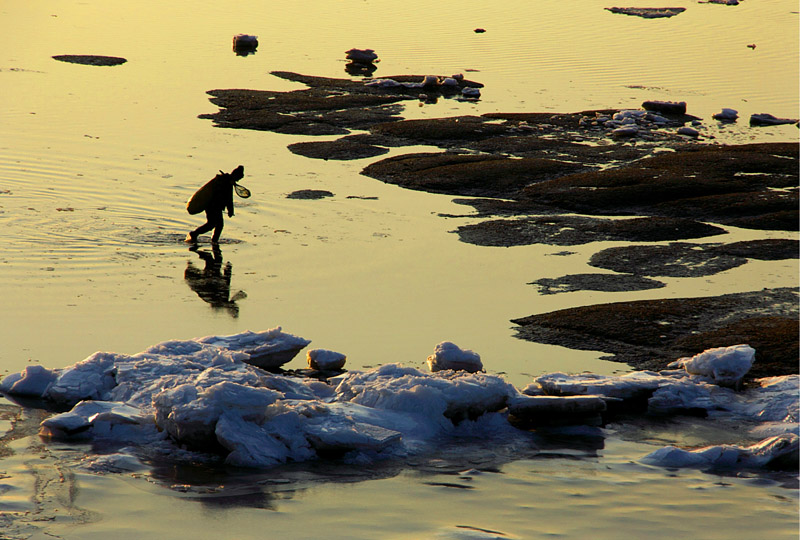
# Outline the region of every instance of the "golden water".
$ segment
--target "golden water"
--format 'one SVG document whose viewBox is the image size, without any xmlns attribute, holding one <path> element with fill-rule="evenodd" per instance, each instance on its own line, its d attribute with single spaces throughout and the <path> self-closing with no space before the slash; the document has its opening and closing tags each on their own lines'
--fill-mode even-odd
<svg viewBox="0 0 800 540">
<path fill-rule="evenodd" d="M 0 273 L 4 308 L 0 313 L 0 373 L 18 371 L 32 361 L 54 368 L 72 364 L 98 349 L 133 353 L 159 341 L 283 326 L 284 330 L 313 340 L 313 346 L 344 352 L 352 369 L 396 361 L 420 367 L 437 342 L 449 340 L 480 353 L 487 368 L 522 386 L 534 375 L 553 370 L 619 372 L 628 367 L 600 360 L 600 354 L 516 341 L 508 319 L 572 306 L 622 300 L 716 294 L 798 284 L 796 262 L 754 262 L 709 278 L 667 280 L 668 288 L 638 293 L 579 293 L 539 296 L 529 281 L 589 271 L 588 257 L 611 243 L 564 248 L 549 246 L 486 248 L 460 243 L 450 231 L 471 220 L 438 217 L 468 211 L 448 197 L 407 191 L 359 175 L 369 160 L 342 163 L 311 160 L 291 154 L 285 147 L 306 137 L 218 129 L 196 115 L 216 111 L 204 92 L 216 88 L 293 89 L 301 86 L 268 75 L 273 69 L 344 78 L 344 51 L 352 47 L 375 48 L 381 59 L 376 76 L 462 73 L 486 85 L 480 102 L 408 106 L 405 118 L 493 112 L 578 111 L 594 107 L 637 107 L 646 99 L 684 100 L 720 142 L 797 141 L 795 126 L 754 129 L 746 124 L 751 112 L 798 117 L 798 19 L 796 2 L 747 0 L 734 7 L 680 1 L 687 11 L 672 19 L 650 20 L 611 14 L 604 2 L 438 2 L 340 1 L 219 3 L 90 1 L 6 2 L 0 7 L 0 83 L 4 105 L 0 117 Z M 725 482 L 693 471 L 677 475 L 628 464 L 653 448 L 647 445 L 610 441 L 599 459 L 510 462 L 502 472 L 478 478 L 469 492 L 430 486 L 413 473 L 353 484 L 323 484 L 281 499 L 270 512 L 234 505 L 213 508 L 134 481 L 80 475 L 76 505 L 94 512 L 90 525 L 52 529 L 65 538 L 177 536 L 256 538 L 271 529 L 275 538 L 417 538 L 434 536 L 440 528 L 461 524 L 501 531 L 520 538 L 561 537 L 763 537 L 793 536 L 797 525 L 794 492 L 747 481 Z M 221 254 L 232 270 L 231 293 L 246 291 L 236 318 L 201 301 L 183 279 L 188 264 L 202 269 L 203 261 L 178 240 L 203 220 L 185 214 L 184 200 L 216 172 L 243 164 L 252 199 L 237 201 L 236 217 L 227 220 Z M 25 487 L 34 455 L 25 441 L 0 467 Z M 58 53 L 124 56 L 129 62 L 117 67 L 80 66 L 52 60 Z M 260 36 L 256 55 L 235 57 L 229 43 L 237 32 Z M 792 234 L 733 230 L 709 241 L 797 237 Z M 336 197 L 317 201 L 286 200 L 286 193 L 306 188 L 331 190 Z M 720 128 L 709 117 L 723 107 L 739 109 L 739 123 Z M 33 489 L 19 488 L 22 508 Z"/>
</svg>

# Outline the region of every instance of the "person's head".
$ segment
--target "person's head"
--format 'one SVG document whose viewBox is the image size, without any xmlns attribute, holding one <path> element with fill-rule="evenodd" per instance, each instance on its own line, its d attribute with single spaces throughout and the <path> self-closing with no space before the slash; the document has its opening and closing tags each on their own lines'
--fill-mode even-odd
<svg viewBox="0 0 800 540">
<path fill-rule="evenodd" d="M 230 174 L 230 176 L 233 183 L 242 179 L 244 175 L 244 168 L 241 164 L 238 167 L 233 170 Z"/>
</svg>

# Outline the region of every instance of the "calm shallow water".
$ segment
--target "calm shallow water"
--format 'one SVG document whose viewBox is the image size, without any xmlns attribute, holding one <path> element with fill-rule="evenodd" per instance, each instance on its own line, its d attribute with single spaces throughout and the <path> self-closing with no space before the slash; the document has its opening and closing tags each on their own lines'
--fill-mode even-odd
<svg viewBox="0 0 800 540">
<path fill-rule="evenodd" d="M 706 119 L 723 107 L 737 108 L 743 120 L 718 132 L 709 120 L 709 131 L 725 142 L 798 140 L 795 127 L 750 129 L 746 120 L 752 112 L 798 117 L 798 47 L 796 3 L 746 1 L 735 7 L 685 2 L 686 12 L 669 20 L 647 20 L 608 13 L 601 2 L 506 2 L 500 7 L 482 2 L 237 2 L 235 6 L 181 2 L 89 2 L 7 3 L 0 7 L 0 80 L 5 98 L 0 133 L 0 218 L 4 243 L 0 265 L 6 309 L 0 315 L 0 373 L 19 371 L 31 360 L 53 368 L 72 364 L 98 349 L 132 353 L 163 340 L 281 326 L 313 341 L 313 346 L 345 352 L 353 369 L 395 361 L 420 367 L 437 342 L 450 340 L 480 353 L 487 368 L 522 386 L 534 375 L 553 370 L 619 372 L 628 367 L 601 361 L 598 354 L 523 342 L 512 337 L 511 318 L 578 305 L 636 299 L 716 294 L 798 284 L 795 262 L 758 262 L 708 278 L 667 280 L 668 288 L 640 293 L 580 293 L 540 296 L 529 281 L 586 271 L 589 256 L 612 243 L 564 248 L 541 246 L 501 249 L 463 245 L 450 231 L 469 220 L 440 218 L 437 213 L 464 214 L 450 197 L 410 192 L 358 175 L 369 160 L 344 163 L 311 160 L 291 154 L 285 147 L 306 137 L 216 129 L 196 115 L 216 111 L 204 92 L 214 88 L 291 89 L 299 86 L 268 75 L 272 69 L 344 78 L 344 51 L 352 47 L 373 47 L 382 58 L 376 75 L 465 73 L 486 85 L 481 102 L 407 106 L 405 117 L 639 106 L 644 99 L 686 100 L 691 113 Z M 276 537 L 409 538 L 432 535 L 459 524 L 500 531 L 519 537 L 618 537 L 622 522 L 629 536 L 722 536 L 753 537 L 794 535 L 797 525 L 794 491 L 744 480 L 727 481 L 693 472 L 670 473 L 629 464 L 653 447 L 612 439 L 597 457 L 505 462 L 501 472 L 475 477 L 472 491 L 430 486 L 435 481 L 412 472 L 351 484 L 321 482 L 278 499 L 275 510 L 253 509 L 242 503 L 209 507 L 143 481 L 77 474 L 75 504 L 88 511 L 87 524 L 57 532 L 67 538 L 140 536 L 144 531 L 168 539 L 171 527 L 209 537 L 236 530 L 237 538 L 260 535 L 266 518 Z M 231 294 L 244 290 L 237 317 L 204 303 L 186 284 L 184 271 L 204 263 L 180 241 L 200 220 L 185 213 L 183 201 L 220 168 L 228 170 L 241 163 L 252 195 L 226 223 L 222 256 L 231 266 Z M 0 469 L 20 481 L 20 506 L 33 494 L 30 462 L 40 453 L 56 452 L 24 437 Z M 53 61 L 56 54 L 103 54 L 128 58 L 123 66 L 100 68 Z M 232 34 L 258 34 L 261 46 L 254 56 L 236 57 L 229 48 Z M 336 197 L 319 201 L 290 201 L 285 194 L 305 188 L 331 190 Z M 796 236 L 730 229 L 725 241 Z M 293 532 L 302 518 L 307 536 Z M 739 519 L 720 519 L 721 509 Z"/>
</svg>

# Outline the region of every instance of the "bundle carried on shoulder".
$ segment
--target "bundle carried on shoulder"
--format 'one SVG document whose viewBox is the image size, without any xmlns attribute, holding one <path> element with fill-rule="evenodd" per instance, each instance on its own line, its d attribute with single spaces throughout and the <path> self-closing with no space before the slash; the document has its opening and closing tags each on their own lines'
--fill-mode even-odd
<svg viewBox="0 0 800 540">
<path fill-rule="evenodd" d="M 213 193 L 213 184 L 217 177 L 214 178 L 198 189 L 187 202 L 187 206 L 186 207 L 189 214 L 193 215 L 198 214 L 206 210 L 212 199 Z"/>
<path fill-rule="evenodd" d="M 217 187 L 223 180 L 230 182 L 239 197 L 243 198 L 247 198 L 251 196 L 251 191 L 235 182 L 244 177 L 244 167 L 240 165 L 230 173 L 226 173 L 222 171 L 212 179 L 197 190 L 187 202 L 187 212 L 192 215 L 198 214 L 206 210 L 211 203 L 218 188 Z"/>
</svg>

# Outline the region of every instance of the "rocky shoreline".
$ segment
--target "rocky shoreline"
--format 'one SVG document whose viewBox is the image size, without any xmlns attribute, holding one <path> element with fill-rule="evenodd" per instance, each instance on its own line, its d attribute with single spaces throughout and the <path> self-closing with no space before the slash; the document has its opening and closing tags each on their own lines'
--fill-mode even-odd
<svg viewBox="0 0 800 540">
<path fill-rule="evenodd" d="M 645 102 L 641 110 L 596 110 L 573 113 L 500 113 L 432 119 L 405 120 L 401 116 L 404 102 L 464 97 L 464 89 L 480 89 L 482 84 L 461 77 L 401 76 L 378 80 L 334 79 L 276 71 L 273 75 L 308 85 L 308 89 L 283 92 L 244 90 L 211 90 L 211 101 L 222 108 L 218 113 L 202 115 L 220 127 L 264 130 L 303 135 L 343 135 L 336 141 L 290 143 L 289 151 L 311 158 L 344 160 L 373 158 L 403 146 L 427 146 L 442 149 L 391 156 L 366 165 L 361 174 L 406 188 L 463 197 L 454 201 L 475 209 L 464 217 L 484 219 L 455 229 L 461 241 L 477 245 L 505 247 L 533 244 L 568 246 L 608 240 L 637 243 L 603 250 L 592 255 L 589 265 L 614 273 L 572 275 L 533 282 L 545 293 L 585 290 L 625 291 L 664 287 L 657 277 L 694 277 L 711 275 L 757 260 L 797 260 L 799 241 L 786 239 L 704 243 L 681 241 L 727 235 L 726 227 L 771 231 L 798 232 L 798 143 L 780 143 L 733 145 L 707 144 L 696 129 L 703 121 L 686 113 L 686 103 Z M 658 369 L 677 357 L 697 353 L 708 347 L 750 342 L 758 354 L 751 377 L 798 372 L 798 305 L 796 289 L 776 289 L 705 298 L 628 302 L 581 307 L 517 319 L 519 338 L 576 348 L 606 351 L 637 368 Z"/>
</svg>

